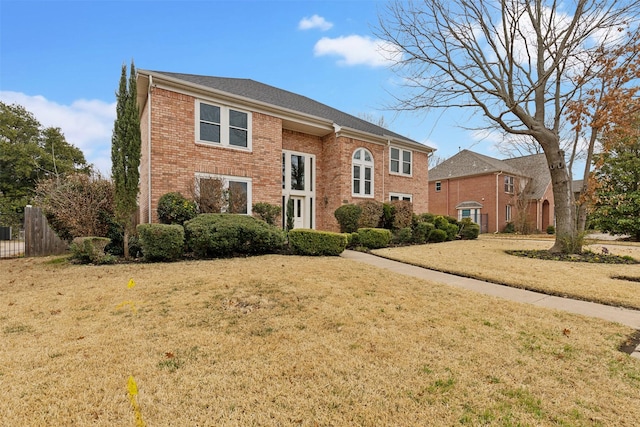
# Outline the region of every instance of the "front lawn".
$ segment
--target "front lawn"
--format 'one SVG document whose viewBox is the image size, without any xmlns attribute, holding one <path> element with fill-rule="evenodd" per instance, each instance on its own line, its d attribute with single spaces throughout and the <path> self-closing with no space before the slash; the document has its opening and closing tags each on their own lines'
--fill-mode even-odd
<svg viewBox="0 0 640 427">
<path fill-rule="evenodd" d="M 81 266 L 41 259 L 14 259 L 0 262 L 0 382 L 4 388 L 0 406 L 0 425 L 58 425 L 133 426 L 144 422 L 147 426 L 327 425 L 635 425 L 640 417 L 640 361 L 616 350 L 633 331 L 612 323 L 501 300 L 384 271 L 344 259 L 271 255 L 249 258 L 155 264 L 128 264 L 104 266 Z M 130 387 L 130 375 L 138 387 Z"/>
<path fill-rule="evenodd" d="M 546 293 L 612 305 L 640 309 L 640 283 L 629 278 L 640 278 L 640 264 L 620 264 L 534 259 L 509 254 L 505 251 L 540 250 L 549 249 L 554 243 L 549 239 L 532 239 L 498 238 L 482 234 L 478 240 L 445 242 L 435 245 L 424 245 L 381 249 L 372 252 L 392 259 L 437 270 Z M 594 253 L 593 257 L 603 257 L 607 255 L 628 256 L 640 261 L 640 245 L 624 245 L 611 242 L 593 243 L 585 248 Z"/>
</svg>

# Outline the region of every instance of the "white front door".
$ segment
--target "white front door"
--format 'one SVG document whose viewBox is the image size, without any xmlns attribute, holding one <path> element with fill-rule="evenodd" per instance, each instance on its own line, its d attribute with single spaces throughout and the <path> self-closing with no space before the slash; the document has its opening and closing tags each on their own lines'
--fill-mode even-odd
<svg viewBox="0 0 640 427">
<path fill-rule="evenodd" d="M 305 216 L 304 213 L 305 201 L 305 197 L 299 196 L 291 196 L 293 203 L 293 211 L 294 225 L 294 229 L 304 228 L 304 220 Z"/>
<path fill-rule="evenodd" d="M 283 150 L 282 155 L 282 196 L 283 228 L 287 228 L 287 219 L 289 214 L 289 200 L 293 205 L 291 212 L 293 215 L 293 228 L 306 228 L 311 229 L 315 228 L 315 210 L 316 206 L 315 187 L 315 156 L 311 154 L 293 151 Z"/>
</svg>

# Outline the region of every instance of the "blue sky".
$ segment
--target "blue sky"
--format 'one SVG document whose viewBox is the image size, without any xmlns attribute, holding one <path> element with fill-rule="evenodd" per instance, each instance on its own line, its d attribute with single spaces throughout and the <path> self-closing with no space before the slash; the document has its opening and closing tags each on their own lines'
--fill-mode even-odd
<svg viewBox="0 0 640 427">
<path fill-rule="evenodd" d="M 466 113 L 454 110 L 413 113 L 398 113 L 388 110 L 399 79 L 376 50 L 375 27 L 386 3 L 366 0 L 332 1 L 243 0 L 229 1 L 151 1 L 141 0 L 119 1 L 64 1 L 0 0 L 0 101 L 23 105 L 45 126 L 60 127 L 69 142 L 82 149 L 87 159 L 106 175 L 110 175 L 110 143 L 115 111 L 115 97 L 122 65 L 134 60 L 137 68 L 152 70 L 252 79 L 306 96 L 353 115 L 367 115 L 375 119 L 383 117 L 387 128 L 438 149 L 437 155 L 444 159 L 465 148 L 500 158 L 491 138 L 479 139 L 475 133 L 461 129 L 459 124 L 468 124 Z"/>
</svg>

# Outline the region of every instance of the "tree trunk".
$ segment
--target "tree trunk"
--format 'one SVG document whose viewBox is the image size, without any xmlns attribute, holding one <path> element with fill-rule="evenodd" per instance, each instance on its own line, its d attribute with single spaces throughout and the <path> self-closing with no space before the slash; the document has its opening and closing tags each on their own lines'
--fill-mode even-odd
<svg viewBox="0 0 640 427">
<path fill-rule="evenodd" d="M 124 258 L 128 260 L 129 258 L 129 227 L 128 225 L 124 227 L 123 242 L 124 247 L 123 250 Z"/>
<path fill-rule="evenodd" d="M 575 207 L 570 176 L 567 168 L 564 162 L 564 152 L 560 150 L 549 150 L 549 152 L 545 152 L 550 169 L 554 197 L 556 224 L 556 239 L 554 244 L 550 249 L 551 252 L 571 253 L 580 253 L 582 250 L 582 243 L 579 238 L 579 234 L 577 231 L 575 216 Z"/>
</svg>

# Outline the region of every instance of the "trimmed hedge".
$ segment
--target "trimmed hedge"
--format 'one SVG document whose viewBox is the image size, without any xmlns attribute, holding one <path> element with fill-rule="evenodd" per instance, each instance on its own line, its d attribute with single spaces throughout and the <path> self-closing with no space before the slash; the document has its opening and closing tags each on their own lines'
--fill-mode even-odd
<svg viewBox="0 0 640 427">
<path fill-rule="evenodd" d="M 433 229 L 429 235 L 428 241 L 432 243 L 436 243 L 443 242 L 447 240 L 447 233 L 445 230 L 437 229 Z"/>
<path fill-rule="evenodd" d="M 394 243 L 403 245 L 410 244 L 413 240 L 413 233 L 411 227 L 406 227 L 400 229 L 393 233 L 393 239 L 392 239 Z"/>
<path fill-rule="evenodd" d="M 258 202 L 253 205 L 252 211 L 254 216 L 262 220 L 271 225 L 276 225 L 276 221 L 281 213 L 282 209 L 280 206 L 264 202 Z"/>
<path fill-rule="evenodd" d="M 358 235 L 359 245 L 363 246 L 370 249 L 375 249 L 388 247 L 391 240 L 392 234 L 390 230 L 378 228 L 362 228 L 358 230 Z"/>
<path fill-rule="evenodd" d="M 348 240 L 347 234 L 319 231 L 308 229 L 294 229 L 289 231 L 288 236 L 290 247 L 294 253 L 300 255 L 323 256 L 338 256 L 345 250 Z"/>
<path fill-rule="evenodd" d="M 413 227 L 413 242 L 418 244 L 422 244 L 426 243 L 432 230 L 436 227 L 430 222 L 424 222 L 416 222 Z"/>
<path fill-rule="evenodd" d="M 480 231 L 480 226 L 472 221 L 470 218 L 464 218 L 459 222 L 460 228 L 459 234 L 462 240 L 470 240 L 478 238 Z"/>
<path fill-rule="evenodd" d="M 161 196 L 158 203 L 157 212 L 159 221 L 164 224 L 181 224 L 193 218 L 197 215 L 197 207 L 195 202 L 186 198 L 180 192 L 170 192 Z"/>
<path fill-rule="evenodd" d="M 82 264 L 109 264 L 115 262 L 115 258 L 110 254 L 105 253 L 105 248 L 111 241 L 109 238 L 93 236 L 87 237 L 78 237 L 74 238 L 70 246 L 71 255 L 71 259 Z"/>
<path fill-rule="evenodd" d="M 283 231 L 260 220 L 251 216 L 230 214 L 202 214 L 185 223 L 185 234 L 188 248 L 198 257 L 205 258 L 230 256 L 234 254 L 256 254 L 273 253 L 283 248 L 285 239 Z"/>
<path fill-rule="evenodd" d="M 142 249 L 143 257 L 146 261 L 174 261 L 180 259 L 184 253 L 184 249 L 185 235 L 183 226 L 176 224 L 140 224 L 137 227 L 141 249 Z"/>
<path fill-rule="evenodd" d="M 334 215 L 340 226 L 340 231 L 343 233 L 352 233 L 358 231 L 358 224 L 360 216 L 362 212 L 362 208 L 360 206 L 353 204 L 347 204 L 339 207 L 334 213 Z"/>
</svg>

